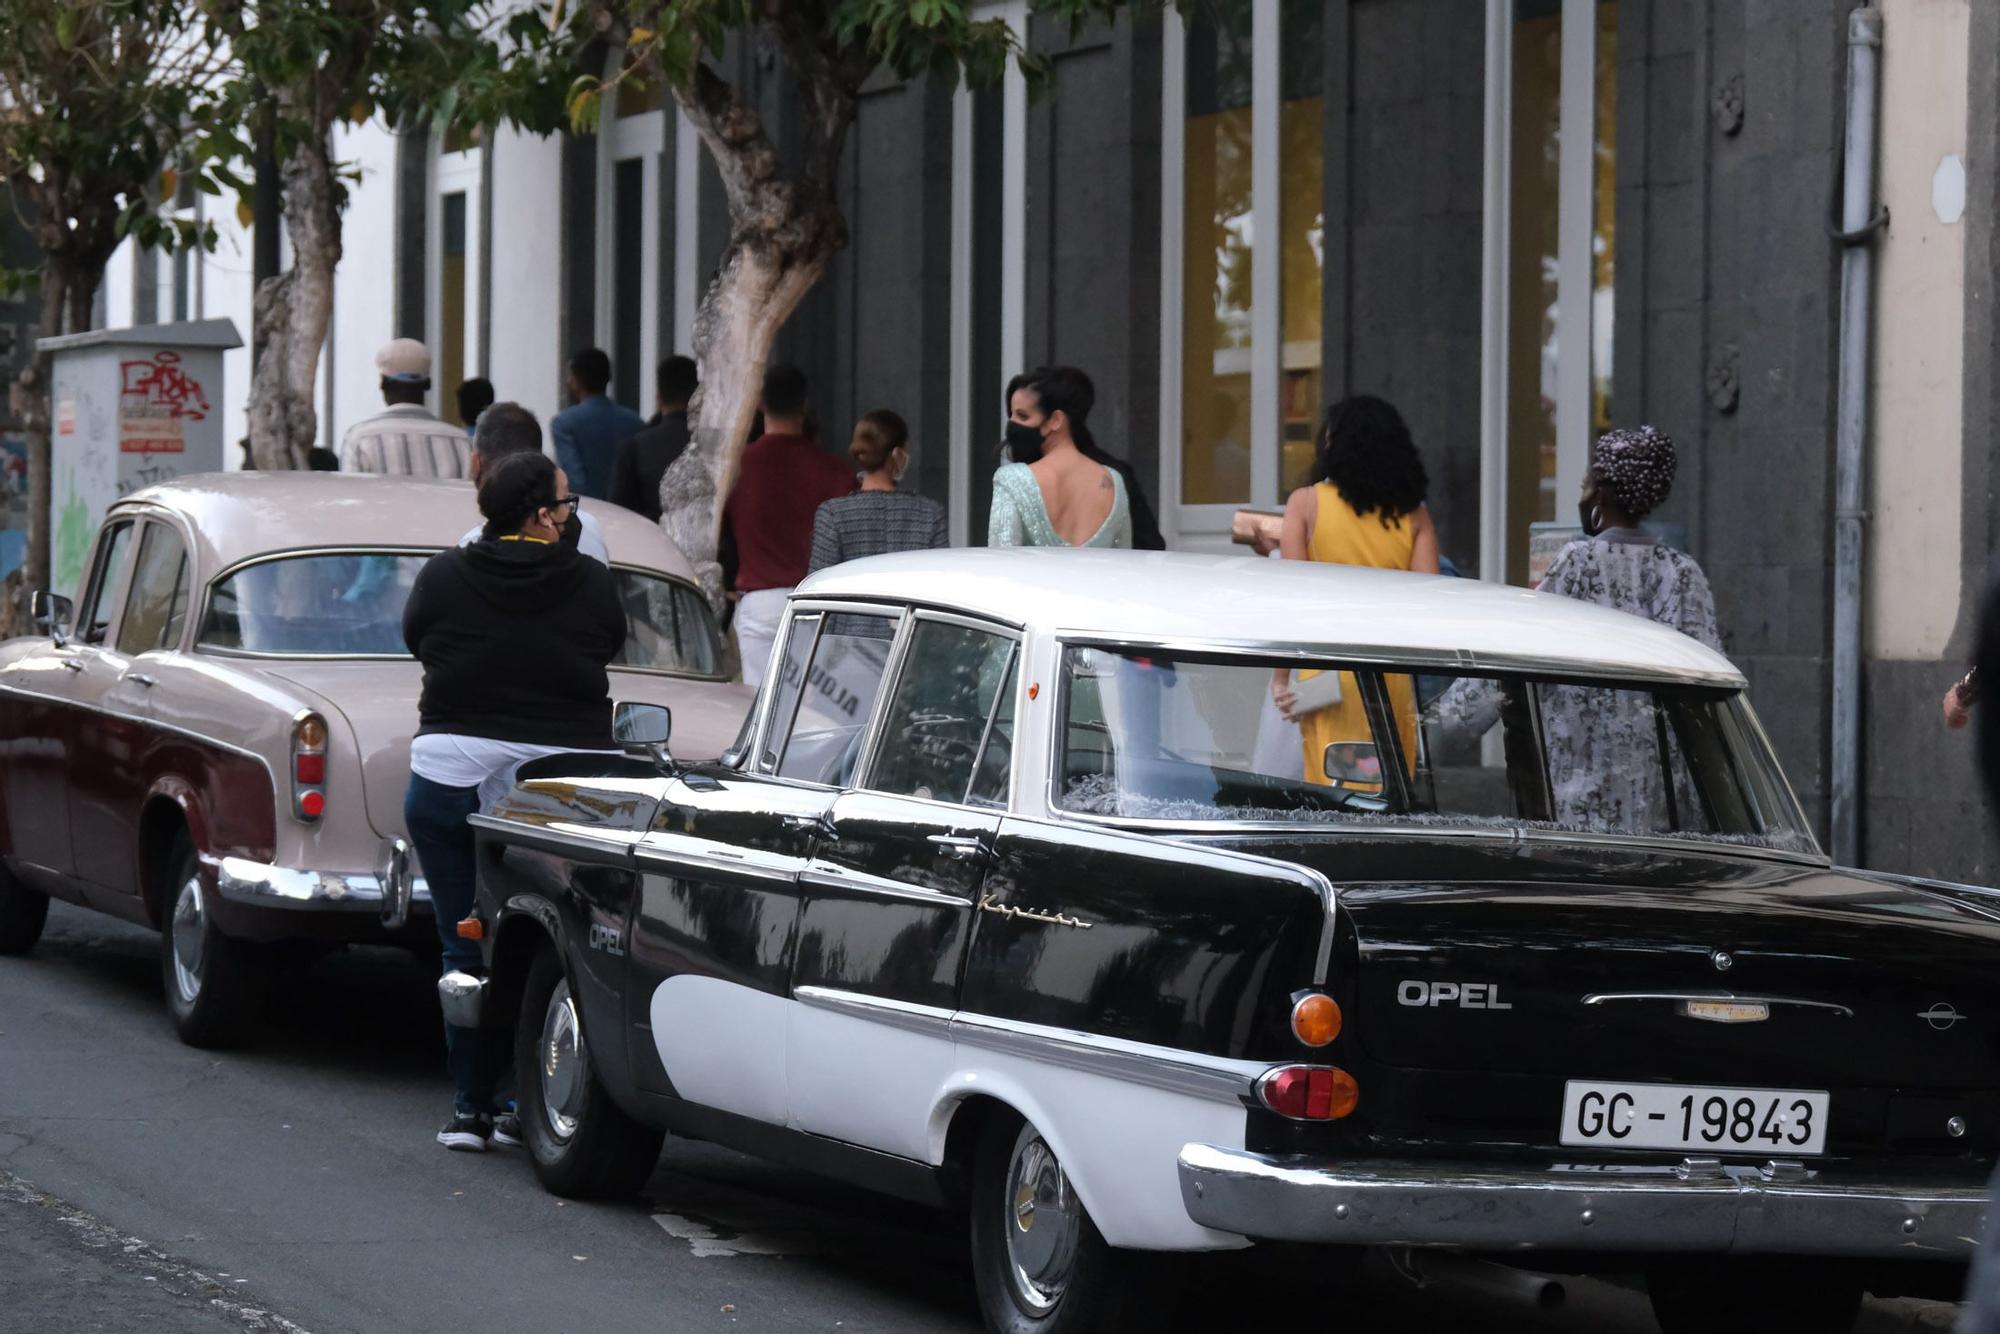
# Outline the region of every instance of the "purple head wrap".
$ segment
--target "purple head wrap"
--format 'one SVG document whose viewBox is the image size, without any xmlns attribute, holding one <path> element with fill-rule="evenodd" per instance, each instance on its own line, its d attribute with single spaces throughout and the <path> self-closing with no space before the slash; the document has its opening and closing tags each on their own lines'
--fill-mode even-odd
<svg viewBox="0 0 2000 1334">
<path fill-rule="evenodd" d="M 1648 424 L 1632 429 L 1616 429 L 1599 436 L 1593 451 L 1592 469 L 1613 500 L 1635 521 L 1643 519 L 1668 497 L 1676 473 L 1676 448 L 1671 438 Z"/>
</svg>

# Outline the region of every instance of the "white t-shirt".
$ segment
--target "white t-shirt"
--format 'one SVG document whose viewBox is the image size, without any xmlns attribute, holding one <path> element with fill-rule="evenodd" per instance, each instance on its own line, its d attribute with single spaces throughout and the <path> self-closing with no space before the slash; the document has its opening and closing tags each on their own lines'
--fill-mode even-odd
<svg viewBox="0 0 2000 1334">
<path fill-rule="evenodd" d="M 580 753 L 572 748 L 512 742 L 454 734 L 424 734 L 413 739 L 411 750 L 411 771 L 436 784 L 453 787 L 478 787 L 480 809 L 487 809 L 513 786 L 518 768 L 529 761 L 550 755 Z"/>
<path fill-rule="evenodd" d="M 610 563 L 608 549 L 596 519 L 586 511 L 578 510 L 580 529 L 577 550 L 608 567 Z M 472 528 L 460 541 L 459 547 L 470 545 L 483 537 L 483 525 Z"/>
</svg>

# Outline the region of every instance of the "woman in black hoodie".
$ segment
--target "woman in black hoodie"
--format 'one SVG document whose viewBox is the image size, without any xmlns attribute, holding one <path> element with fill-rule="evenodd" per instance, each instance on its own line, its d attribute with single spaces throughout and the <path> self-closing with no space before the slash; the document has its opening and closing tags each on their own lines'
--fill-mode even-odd
<svg viewBox="0 0 2000 1334">
<path fill-rule="evenodd" d="M 541 453 L 522 453 L 503 458 L 481 480 L 477 502 L 486 521 L 481 540 L 433 556 L 416 579 L 403 614 L 404 642 L 425 668 L 405 806 L 406 826 L 427 881 L 446 971 L 480 969 L 478 945 L 457 936 L 456 924 L 474 909 L 475 838 L 466 818 L 504 790 L 521 762 L 552 753 L 613 749 L 607 667 L 623 646 L 627 626 L 607 567 L 560 540 L 563 528 L 576 506 L 563 471 Z M 490 1142 L 518 1145 L 519 1124 L 499 1096 L 511 1082 L 511 1034 L 503 1028 L 462 1029 L 446 1025 L 447 1056 L 456 1087 L 454 1114 L 436 1136 L 446 1148 L 482 1152 Z"/>
</svg>

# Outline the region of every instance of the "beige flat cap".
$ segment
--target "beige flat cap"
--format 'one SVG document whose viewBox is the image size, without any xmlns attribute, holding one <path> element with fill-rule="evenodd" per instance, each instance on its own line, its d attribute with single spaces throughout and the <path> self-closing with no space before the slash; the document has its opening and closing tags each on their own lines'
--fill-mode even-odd
<svg viewBox="0 0 2000 1334">
<path fill-rule="evenodd" d="M 401 381 L 429 381 L 431 372 L 431 356 L 424 343 L 410 338 L 396 338 L 381 348 L 375 358 L 379 374 L 384 378 Z"/>
</svg>

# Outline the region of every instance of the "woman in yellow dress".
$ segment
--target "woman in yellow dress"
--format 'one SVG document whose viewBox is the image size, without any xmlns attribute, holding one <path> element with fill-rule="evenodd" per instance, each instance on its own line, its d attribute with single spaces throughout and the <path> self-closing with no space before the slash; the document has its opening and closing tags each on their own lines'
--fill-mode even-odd
<svg viewBox="0 0 2000 1334">
<path fill-rule="evenodd" d="M 1424 503 L 1429 478 L 1403 418 L 1391 404 L 1377 397 L 1360 394 L 1329 407 L 1316 440 L 1313 483 L 1291 493 L 1286 506 L 1279 547 L 1284 558 L 1437 574 L 1439 567 L 1437 534 Z M 1272 694 L 1284 716 L 1299 725 L 1303 741 L 1305 778 L 1323 785 L 1340 776 L 1361 783 L 1380 783 L 1379 771 L 1371 778 L 1364 764 L 1375 742 L 1353 673 L 1340 672 L 1338 700 L 1318 708 L 1301 709 L 1302 696 L 1324 695 L 1304 688 L 1320 672 L 1300 671 L 1295 682 L 1283 671 L 1274 676 Z M 1406 762 L 1415 764 L 1415 712 L 1414 681 L 1405 674 L 1386 679 Z M 1329 777 L 1324 762 L 1328 745 L 1352 745 L 1356 769 Z"/>
</svg>

